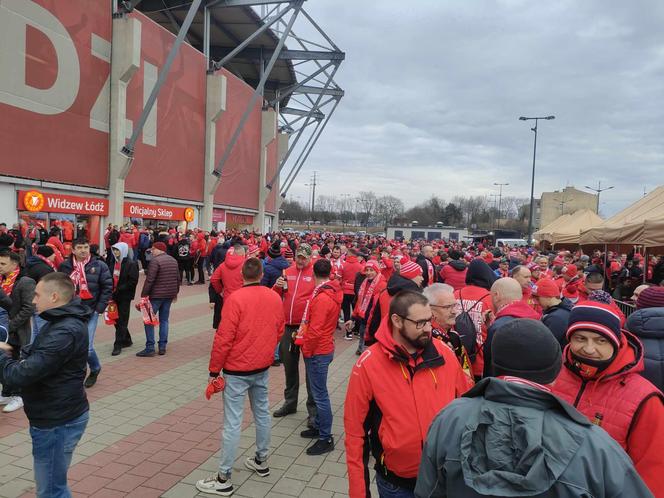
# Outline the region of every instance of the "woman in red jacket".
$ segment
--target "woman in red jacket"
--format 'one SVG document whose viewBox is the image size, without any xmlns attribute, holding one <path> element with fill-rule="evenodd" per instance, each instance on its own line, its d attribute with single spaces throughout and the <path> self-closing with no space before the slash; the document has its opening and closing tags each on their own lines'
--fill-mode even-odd
<svg viewBox="0 0 664 498">
<path fill-rule="evenodd" d="M 570 314 L 567 336 L 569 343 L 564 352 L 564 365 L 553 387 L 553 393 L 572 404 L 592 422 L 604 428 L 625 450 L 631 458 L 637 471 L 655 496 L 664 496 L 664 481 L 661 477 L 664 472 L 664 398 L 659 390 L 639 373 L 643 370 L 643 347 L 637 338 L 620 327 L 620 318 L 610 306 L 599 302 L 584 301 L 575 306 Z"/>
</svg>

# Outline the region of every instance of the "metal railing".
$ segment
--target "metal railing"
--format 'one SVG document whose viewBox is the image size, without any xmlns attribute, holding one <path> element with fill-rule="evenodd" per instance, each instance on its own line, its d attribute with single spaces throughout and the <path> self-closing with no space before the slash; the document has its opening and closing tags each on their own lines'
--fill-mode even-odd
<svg viewBox="0 0 664 498">
<path fill-rule="evenodd" d="M 636 307 L 634 303 L 630 302 L 626 302 L 613 299 L 616 304 L 626 317 L 627 317 L 636 310 Z"/>
</svg>

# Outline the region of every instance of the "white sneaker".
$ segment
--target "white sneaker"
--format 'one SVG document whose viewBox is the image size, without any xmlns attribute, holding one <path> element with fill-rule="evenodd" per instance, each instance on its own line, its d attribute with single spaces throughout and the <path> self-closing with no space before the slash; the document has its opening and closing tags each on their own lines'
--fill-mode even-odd
<svg viewBox="0 0 664 498">
<path fill-rule="evenodd" d="M 0 395 L 0 405 L 5 405 L 9 403 L 12 399 L 12 397 L 11 396 L 7 397 L 3 396 Z"/>
<path fill-rule="evenodd" d="M 260 476 L 263 477 L 269 476 L 270 470 L 268 466 L 266 461 L 261 462 L 255 457 L 250 457 L 245 460 L 245 466 L 249 469 L 255 472 Z"/>
<path fill-rule="evenodd" d="M 18 410 L 24 406 L 22 399 L 20 396 L 12 396 L 11 399 L 3 409 L 2 411 L 5 413 L 10 413 L 15 411 Z"/>
<path fill-rule="evenodd" d="M 196 482 L 196 488 L 203 493 L 212 494 L 222 496 L 232 496 L 234 489 L 230 479 L 219 480 L 219 476 L 216 473 L 205 479 L 200 480 Z"/>
</svg>

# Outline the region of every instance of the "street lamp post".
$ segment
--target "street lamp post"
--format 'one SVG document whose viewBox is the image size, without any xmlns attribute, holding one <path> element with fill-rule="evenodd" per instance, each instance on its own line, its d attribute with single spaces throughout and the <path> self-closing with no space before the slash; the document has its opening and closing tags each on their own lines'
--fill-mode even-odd
<svg viewBox="0 0 664 498">
<path fill-rule="evenodd" d="M 550 120 L 555 119 L 555 116 L 551 115 L 550 116 L 540 117 L 526 117 L 522 116 L 518 119 L 524 121 L 531 120 L 535 120 L 535 126 L 531 129 L 535 134 L 534 138 L 533 159 L 531 182 L 530 207 L 529 213 L 528 236 L 528 245 L 530 245 L 532 239 L 534 207 L 534 179 L 535 175 L 536 153 L 538 122 L 539 119 Z"/>
<path fill-rule="evenodd" d="M 499 192 L 498 213 L 498 218 L 500 221 L 501 217 L 501 213 L 502 195 L 502 190 L 503 186 L 507 186 L 510 184 L 508 183 L 502 183 L 494 182 L 493 185 L 498 186 L 499 186 Z"/>
<path fill-rule="evenodd" d="M 615 186 L 604 187 L 606 188 L 601 188 L 601 181 L 598 181 L 598 187 L 596 188 L 588 186 L 585 186 L 586 189 L 596 192 L 597 196 L 596 205 L 596 214 L 598 214 L 599 216 L 600 197 L 601 192 L 615 188 L 613 187 Z"/>
</svg>

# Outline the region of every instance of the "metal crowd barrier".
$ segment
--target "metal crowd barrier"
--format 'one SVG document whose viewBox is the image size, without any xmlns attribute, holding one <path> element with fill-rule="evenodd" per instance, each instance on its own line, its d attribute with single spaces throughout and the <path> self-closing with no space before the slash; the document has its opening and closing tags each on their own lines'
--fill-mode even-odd
<svg viewBox="0 0 664 498">
<path fill-rule="evenodd" d="M 626 317 L 627 317 L 636 310 L 636 307 L 634 303 L 629 302 L 625 302 L 617 300 L 614 299 L 614 301 Z"/>
</svg>

